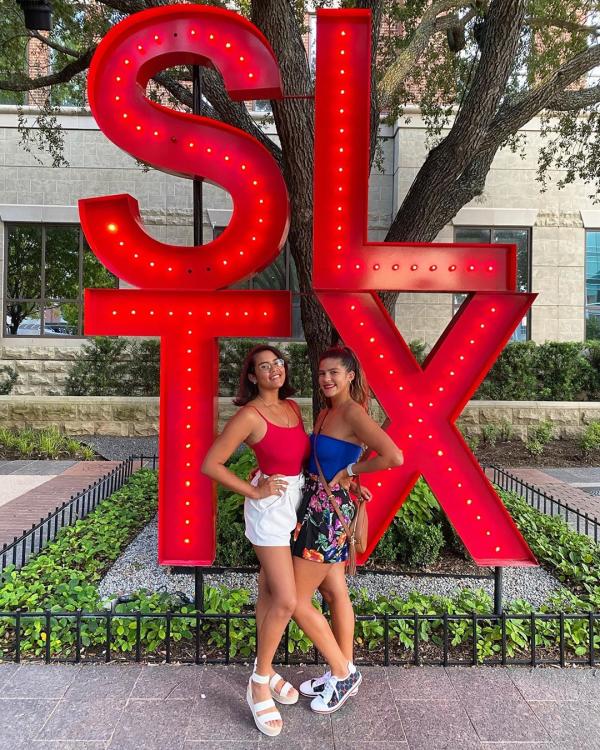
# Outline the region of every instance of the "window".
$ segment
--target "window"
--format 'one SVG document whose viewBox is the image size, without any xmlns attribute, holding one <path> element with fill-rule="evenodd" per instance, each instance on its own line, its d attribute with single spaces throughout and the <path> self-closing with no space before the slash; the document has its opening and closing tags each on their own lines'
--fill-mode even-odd
<svg viewBox="0 0 600 750">
<path fill-rule="evenodd" d="M 455 227 L 455 242 L 466 243 L 508 243 L 517 245 L 517 290 L 523 292 L 530 292 L 531 266 L 531 233 L 529 228 L 500 228 L 478 227 Z M 531 338 L 531 323 L 530 312 L 522 320 L 510 340 L 523 341 Z M 463 294 L 455 294 L 453 298 L 453 312 L 455 313 L 467 296 Z"/>
<path fill-rule="evenodd" d="M 117 287 L 117 280 L 96 258 L 89 249 L 79 225 L 5 224 L 5 300 L 4 304 L 5 336 L 34 336 L 38 337 L 83 336 L 83 289 L 87 287 Z"/>
<path fill-rule="evenodd" d="M 585 308 L 586 330 L 585 335 L 586 339 L 600 339 L 600 230 L 586 231 L 585 279 Z"/>
<path fill-rule="evenodd" d="M 232 288 L 239 289 L 271 290 L 282 289 L 288 289 L 292 291 L 292 338 L 302 340 L 304 336 L 301 323 L 299 288 L 295 266 L 289 251 L 289 245 L 286 243 L 276 260 L 263 270 L 251 278 L 233 285 Z M 224 226 L 213 226 L 213 240 L 221 235 L 225 228 Z"/>
</svg>

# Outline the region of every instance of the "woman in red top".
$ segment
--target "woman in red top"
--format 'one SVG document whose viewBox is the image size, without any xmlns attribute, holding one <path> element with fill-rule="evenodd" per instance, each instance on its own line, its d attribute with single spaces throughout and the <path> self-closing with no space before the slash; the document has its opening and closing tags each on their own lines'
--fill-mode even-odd
<svg viewBox="0 0 600 750">
<path fill-rule="evenodd" d="M 288 397 L 294 392 L 288 380 L 288 369 L 282 353 L 275 347 L 260 345 L 251 350 L 243 363 L 238 393 L 233 402 L 242 408 L 230 419 L 204 459 L 202 472 L 245 498 L 244 510 L 247 536 L 252 543 L 260 564 L 256 617 L 258 639 L 256 664 L 247 689 L 247 699 L 258 729 L 269 736 L 277 736 L 281 731 L 283 721 L 272 700 L 285 704 L 297 703 L 299 693 L 273 670 L 272 659 L 296 605 L 294 575 L 290 545 L 290 535 L 296 525 L 296 512 L 301 500 L 304 481 L 302 471 L 311 450 L 298 405 Z M 256 454 L 259 470 L 250 483 L 239 478 L 224 465 L 241 443 L 249 445 Z"/>
</svg>

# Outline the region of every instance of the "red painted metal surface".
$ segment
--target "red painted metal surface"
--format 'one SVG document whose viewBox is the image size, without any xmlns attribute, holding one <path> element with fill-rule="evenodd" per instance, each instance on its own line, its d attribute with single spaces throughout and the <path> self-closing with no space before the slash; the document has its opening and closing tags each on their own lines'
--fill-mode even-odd
<svg viewBox="0 0 600 750">
<path fill-rule="evenodd" d="M 472 291 L 511 291 L 516 289 L 516 247 L 508 244 L 468 245 L 441 243 L 387 243 L 367 241 L 370 133 L 371 22 L 369 10 L 320 10 L 317 14 L 318 36 L 315 117 L 314 248 L 313 282 L 316 289 L 337 290 Z"/>
<path fill-rule="evenodd" d="M 404 466 L 368 478 L 376 497 L 369 507 L 369 547 L 362 561 L 369 555 L 421 474 L 425 478 L 474 560 L 482 565 L 534 565 L 535 558 L 453 423 L 534 301 L 535 295 L 514 293 L 516 282 L 516 249 L 514 245 L 403 244 L 367 241 L 370 122 L 371 19 L 368 10 L 320 10 L 317 15 L 318 38 L 315 123 L 314 248 L 313 282 L 320 300 L 343 340 L 356 351 L 374 392 L 392 422 L 385 428 L 405 454 Z M 373 289 L 421 292 L 466 292 L 471 294 L 421 368 Z"/>
<path fill-rule="evenodd" d="M 201 460 L 214 439 L 218 388 L 218 336 L 285 337 L 291 333 L 291 295 L 287 292 L 214 291 L 260 271 L 278 255 L 287 235 L 289 216 L 287 191 L 280 170 L 267 149 L 245 133 L 214 120 L 168 109 L 151 102 L 144 93 L 148 80 L 161 69 L 182 64 L 214 65 L 222 74 L 230 95 L 239 100 L 282 96 L 279 70 L 270 46 L 254 26 L 240 16 L 222 9 L 193 5 L 182 5 L 152 9 L 133 15 L 113 28 L 101 42 L 91 64 L 88 86 L 91 109 L 102 131 L 123 150 L 159 169 L 185 177 L 203 176 L 228 190 L 235 206 L 230 224 L 219 238 L 201 247 L 184 247 L 158 242 L 145 232 L 136 199 L 126 194 L 80 200 L 80 219 L 91 249 L 111 271 L 140 290 L 86 290 L 85 333 L 96 335 L 152 335 L 161 337 L 159 517 L 159 560 L 162 564 L 207 565 L 215 559 L 216 504 L 213 482 L 200 473 Z"/>
<path fill-rule="evenodd" d="M 162 336 L 161 367 L 159 558 L 163 564 L 200 565 L 213 562 L 215 549 L 215 501 L 213 484 L 199 473 L 199 463 L 215 435 L 218 336 L 285 336 L 290 334 L 290 293 L 282 292 L 215 291 L 263 268 L 279 253 L 290 222 L 284 178 L 267 150 L 247 135 L 216 121 L 173 111 L 148 101 L 143 91 L 148 79 L 161 69 L 178 64 L 215 64 L 234 99 L 281 97 L 279 70 L 271 49 L 254 26 L 233 13 L 206 6 L 180 5 L 153 9 L 134 15 L 115 27 L 100 44 L 90 70 L 90 104 L 101 128 L 121 149 L 167 172 L 211 179 L 231 192 L 235 210 L 229 228 L 216 240 L 201 248 L 167 245 L 150 238 L 143 228 L 136 200 L 127 194 L 81 200 L 81 221 L 92 249 L 115 275 L 142 289 L 86 291 L 86 334 Z M 535 565 L 533 556 L 453 423 L 536 296 L 516 293 L 516 251 L 514 245 L 472 245 L 373 243 L 366 242 L 369 144 L 370 14 L 364 11 L 338 10 L 318 12 L 314 242 L 314 284 L 318 297 L 345 341 L 356 350 L 375 392 L 391 421 L 386 429 L 405 453 L 405 466 L 368 477 L 376 496 L 370 507 L 370 553 L 419 476 L 424 476 L 477 563 Z M 469 292 L 469 297 L 423 365 L 419 367 L 374 290 Z"/>
<path fill-rule="evenodd" d="M 477 293 L 470 296 L 438 342 L 421 368 L 376 294 L 364 292 L 350 293 L 318 292 L 319 299 L 345 342 L 355 351 L 364 368 L 368 381 L 390 421 L 386 431 L 403 451 L 405 462 L 402 467 L 366 476 L 364 480 L 375 495 L 369 506 L 369 542 L 366 560 L 421 474 L 425 479 L 473 558 L 480 565 L 533 565 L 536 560 L 456 427 L 455 421 L 536 295 L 512 293 Z"/>
<path fill-rule="evenodd" d="M 215 546 L 216 501 L 213 482 L 199 471 L 202 459 L 214 439 L 217 415 L 218 373 L 218 357 L 217 336 L 288 336 L 290 331 L 291 296 L 289 292 L 237 291 L 191 292 L 144 290 L 86 290 L 85 305 L 87 317 L 93 321 L 89 326 L 95 335 L 161 336 L 159 516 L 159 559 L 162 564 L 181 565 L 208 565 L 214 560 Z"/>
<path fill-rule="evenodd" d="M 216 289 L 226 287 L 259 271 L 276 258 L 287 236 L 289 217 L 287 189 L 279 167 L 267 149 L 246 133 L 216 120 L 176 111 L 149 101 L 145 90 L 149 79 L 160 70 L 179 64 L 211 64 L 222 74 L 229 94 L 236 99 L 278 98 L 282 95 L 279 70 L 272 50 L 258 30 L 241 16 L 222 9 L 196 5 L 180 5 L 157 8 L 134 14 L 113 28 L 100 43 L 90 66 L 88 87 L 91 110 L 101 129 L 115 144 L 134 157 L 164 171 L 187 178 L 202 177 L 229 191 L 233 201 L 233 214 L 226 230 L 216 239 L 201 247 L 186 247 L 159 242 L 145 233 L 136 200 L 127 194 L 80 200 L 80 213 L 83 230 L 95 254 L 118 277 L 137 287 L 163 289 Z"/>
</svg>

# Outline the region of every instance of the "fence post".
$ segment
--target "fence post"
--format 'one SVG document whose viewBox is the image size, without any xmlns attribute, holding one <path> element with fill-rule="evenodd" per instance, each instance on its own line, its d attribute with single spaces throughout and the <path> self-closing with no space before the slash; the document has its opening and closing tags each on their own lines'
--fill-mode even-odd
<svg viewBox="0 0 600 750">
<path fill-rule="evenodd" d="M 197 565 L 194 570 L 194 603 L 196 611 L 203 612 L 205 603 L 204 592 L 204 576 L 202 568 Z"/>
<path fill-rule="evenodd" d="M 503 610 L 502 600 L 503 596 L 503 568 L 500 566 L 496 566 L 494 570 L 494 614 L 501 615 Z"/>
</svg>

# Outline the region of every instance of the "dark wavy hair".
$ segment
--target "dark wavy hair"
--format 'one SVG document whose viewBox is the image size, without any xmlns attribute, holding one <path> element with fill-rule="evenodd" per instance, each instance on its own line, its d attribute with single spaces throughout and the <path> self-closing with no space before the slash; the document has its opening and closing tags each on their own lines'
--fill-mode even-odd
<svg viewBox="0 0 600 750">
<path fill-rule="evenodd" d="M 271 351 L 276 357 L 284 360 L 285 378 L 283 385 L 279 388 L 278 397 L 282 400 L 294 394 L 295 390 L 292 386 L 289 380 L 288 363 L 283 353 L 276 347 L 269 345 L 257 345 L 250 350 L 243 361 L 238 389 L 237 393 L 233 401 L 236 406 L 243 406 L 258 395 L 258 386 L 249 379 L 249 374 L 255 374 L 255 355 L 263 351 Z"/>
<path fill-rule="evenodd" d="M 345 369 L 349 372 L 354 372 L 355 377 L 350 384 L 350 394 L 351 398 L 368 411 L 369 403 L 369 387 L 362 368 L 358 359 L 355 354 L 349 347 L 343 346 L 336 346 L 328 349 L 320 355 L 319 362 L 328 358 L 332 358 L 340 360 Z M 326 398 L 327 407 L 330 407 L 330 400 Z"/>
</svg>

